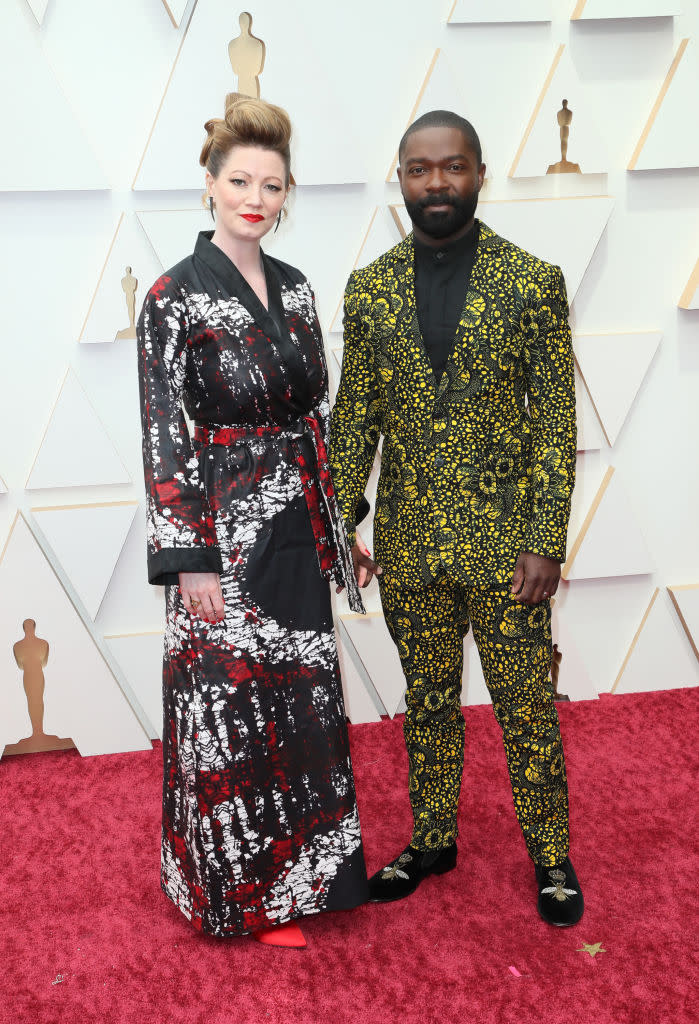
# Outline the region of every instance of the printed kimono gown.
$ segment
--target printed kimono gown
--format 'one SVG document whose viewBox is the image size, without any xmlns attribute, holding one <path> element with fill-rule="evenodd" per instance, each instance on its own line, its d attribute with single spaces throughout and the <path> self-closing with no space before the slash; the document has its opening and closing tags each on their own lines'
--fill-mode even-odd
<svg viewBox="0 0 699 1024">
<path fill-rule="evenodd" d="M 164 657 L 164 769 L 161 885 L 165 893 L 198 929 L 219 936 L 240 934 L 318 912 L 355 906 L 366 899 L 366 877 L 331 611 L 329 578 L 346 587 L 354 610 L 363 611 L 327 467 L 327 374 L 312 290 L 300 271 L 263 255 L 269 299 L 268 312 L 228 258 L 202 232 L 193 253 L 157 281 L 145 299 L 138 329 L 150 582 L 165 585 L 167 617 Z M 226 619 L 208 624 L 184 610 L 177 574 L 184 571 L 220 572 Z M 183 412 L 194 422 L 193 441 Z"/>
</svg>

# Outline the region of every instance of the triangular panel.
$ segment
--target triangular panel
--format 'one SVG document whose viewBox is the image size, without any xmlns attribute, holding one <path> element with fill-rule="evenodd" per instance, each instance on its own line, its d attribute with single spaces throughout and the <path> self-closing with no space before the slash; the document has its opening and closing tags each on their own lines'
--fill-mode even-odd
<svg viewBox="0 0 699 1024">
<path fill-rule="evenodd" d="M 107 188 L 105 177 L 75 116 L 46 59 L 38 33 L 28 23 L 16 0 L 0 3 L 0 93 L 5 99 L 0 116 L 0 130 L 5 140 L 21 140 L 21 151 L 7 141 L 0 150 L 0 191 L 60 190 L 69 189 L 89 190 Z"/>
<path fill-rule="evenodd" d="M 660 343 L 661 334 L 657 332 L 641 332 L 632 334 L 576 335 L 574 343 L 576 358 L 610 446 L 614 446 Z"/>
<path fill-rule="evenodd" d="M 23 622 L 31 618 L 36 624 L 36 634 L 49 643 L 49 656 L 43 671 L 45 683 L 43 732 L 72 738 L 81 754 L 86 755 L 148 749 L 150 745 L 140 724 L 109 668 L 64 590 L 22 516 L 18 514 L 0 562 L 0 703 L 4 711 L 0 717 L 0 749 L 28 735 L 29 720 L 22 676 L 13 656 L 13 645 L 23 636 Z"/>
<path fill-rule="evenodd" d="M 655 589 L 636 634 L 633 639 L 612 689 L 616 693 L 662 690 L 699 685 L 699 664 L 668 594 Z"/>
<path fill-rule="evenodd" d="M 577 432 L 577 452 L 596 451 L 607 448 L 608 443 L 593 403 L 583 378 L 576 363 L 575 372 L 576 408 Z"/>
<path fill-rule="evenodd" d="M 464 669 L 462 677 L 461 706 L 491 704 L 491 699 L 484 677 L 477 648 L 472 635 L 470 633 L 465 640 L 464 649 Z"/>
<path fill-rule="evenodd" d="M 390 717 L 394 717 L 397 711 L 405 689 L 405 682 L 398 654 L 386 627 L 383 615 L 379 612 L 365 615 L 340 615 L 340 621 L 354 647 Z"/>
<path fill-rule="evenodd" d="M 568 580 L 600 578 L 651 573 L 655 568 L 627 495 L 613 467 L 609 468 L 562 570 L 563 578 Z"/>
<path fill-rule="evenodd" d="M 569 302 L 573 301 L 611 214 L 615 200 L 605 196 L 584 197 L 526 200 L 481 201 L 478 205 L 477 215 L 496 232 L 539 258 L 561 267 L 564 274 Z M 413 229 L 404 204 L 391 206 L 395 220 L 404 234 Z"/>
<path fill-rule="evenodd" d="M 565 613 L 560 608 L 560 601 L 552 600 L 552 640 L 561 655 L 558 682 L 558 693 L 574 700 L 596 699 L 598 691 L 591 678 L 584 660 L 572 634 L 567 625 Z"/>
<path fill-rule="evenodd" d="M 448 24 L 495 23 L 538 22 L 552 21 L 552 0 L 527 0 L 526 4 L 519 0 L 455 0 L 448 18 Z"/>
<path fill-rule="evenodd" d="M 46 11 L 48 6 L 49 0 L 26 0 L 39 25 L 42 25 Z"/>
<path fill-rule="evenodd" d="M 244 9 L 252 15 L 252 33 L 265 44 L 264 67 L 259 76 L 261 98 L 288 108 L 293 118 L 292 167 L 296 182 L 305 185 L 363 182 L 367 180 L 363 151 L 330 78 L 323 72 L 324 62 L 314 51 L 301 6 L 281 0 L 250 0 Z M 203 189 L 204 173 L 197 160 L 205 137 L 204 122 L 210 118 L 223 116 L 224 97 L 239 87 L 229 56 L 228 44 L 241 33 L 236 10 L 228 0 L 201 0 L 194 10 L 134 182 L 135 189 Z"/>
<path fill-rule="evenodd" d="M 105 640 L 108 646 L 148 719 L 148 732 L 150 740 L 161 738 L 163 717 L 162 700 L 163 632 L 158 632 L 105 636 Z"/>
<path fill-rule="evenodd" d="M 122 214 L 107 254 L 79 339 L 83 343 L 102 343 L 136 337 L 135 325 L 144 295 L 163 270 L 137 218 L 132 214 Z"/>
<path fill-rule="evenodd" d="M 69 369 L 66 375 L 26 485 L 28 489 L 88 486 L 129 483 L 131 479 L 120 457 L 73 371 Z"/>
<path fill-rule="evenodd" d="M 682 13 L 682 5 L 676 0 L 578 0 L 570 20 L 613 19 L 625 19 L 672 16 Z"/>
<path fill-rule="evenodd" d="M 92 619 L 96 616 L 110 581 L 138 506 L 136 501 L 90 505 L 31 509 L 41 530 Z"/>
<path fill-rule="evenodd" d="M 8 489 L 3 479 L 0 476 L 0 494 L 6 494 Z"/>
<path fill-rule="evenodd" d="M 383 207 L 376 207 L 372 214 L 361 244 L 353 269 L 365 267 L 375 259 L 399 242 L 401 237 L 396 225 L 387 208 Z M 343 300 L 340 299 L 329 330 L 336 333 L 342 333 Z"/>
<path fill-rule="evenodd" d="M 509 172 L 509 177 L 529 177 L 560 173 L 577 173 L 572 168 L 577 168 L 581 174 L 605 173 L 610 166 L 605 144 L 597 129 L 598 115 L 588 106 L 585 85 L 580 77 L 565 45 L 561 44 L 553 60 Z M 562 144 L 563 127 L 561 122 L 569 119 L 565 165 Z"/>
<path fill-rule="evenodd" d="M 690 112 L 695 111 L 699 89 L 699 62 L 696 43 L 686 37 L 681 43 L 659 93 L 644 129 L 628 166 L 628 170 L 639 170 L 695 167 L 699 166 L 699 133 L 690 126 L 694 121 Z"/>
<path fill-rule="evenodd" d="M 338 648 L 338 657 L 341 673 L 346 714 L 352 724 L 359 724 L 371 722 L 379 722 L 385 709 L 377 694 L 371 694 L 369 688 L 374 689 L 366 671 L 346 631 L 341 627 L 337 630 Z"/>
<path fill-rule="evenodd" d="M 419 117 L 430 110 L 458 110 L 465 109 L 458 85 L 443 53 L 438 48 L 433 56 L 414 105 L 405 125 L 405 129 Z M 398 162 L 397 150 L 386 178 L 387 182 L 397 181 L 396 169 Z"/>
<path fill-rule="evenodd" d="M 699 659 L 699 583 L 695 584 L 672 586 L 667 588 L 681 622 L 684 628 L 691 646 L 697 659 Z"/>
<path fill-rule="evenodd" d="M 698 260 L 681 296 L 678 304 L 680 308 L 690 310 L 699 309 L 699 260 Z"/>
<path fill-rule="evenodd" d="M 163 0 L 163 3 L 172 22 L 174 27 L 178 28 L 190 0 Z"/>
</svg>

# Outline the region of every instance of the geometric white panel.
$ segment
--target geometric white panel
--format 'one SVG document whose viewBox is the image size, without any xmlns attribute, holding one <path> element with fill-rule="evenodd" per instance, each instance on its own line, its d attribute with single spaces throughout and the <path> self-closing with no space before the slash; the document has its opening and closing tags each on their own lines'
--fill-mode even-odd
<svg viewBox="0 0 699 1024">
<path fill-rule="evenodd" d="M 689 310 L 699 309 L 699 260 L 698 260 L 677 305 L 681 308 Z"/>
<path fill-rule="evenodd" d="M 406 128 L 426 112 L 434 110 L 453 110 L 460 111 L 466 109 L 460 93 L 460 89 L 443 53 L 438 48 L 434 54 L 423 83 L 411 112 L 405 124 Z M 386 182 L 397 181 L 396 169 L 398 162 L 398 154 L 397 149 L 386 178 Z"/>
<path fill-rule="evenodd" d="M 618 475 L 610 466 L 562 571 L 563 578 L 567 580 L 600 578 L 651 573 L 654 569 L 654 564 L 633 512 L 631 504 Z"/>
<path fill-rule="evenodd" d="M 560 601 L 554 600 L 552 604 L 552 619 L 551 626 L 553 643 L 557 645 L 561 658 L 558 681 L 558 692 L 574 700 L 597 699 L 598 690 L 591 678 L 579 648 L 568 626 L 565 613 L 559 610 Z"/>
<path fill-rule="evenodd" d="M 695 655 L 699 659 L 699 584 L 671 586 L 667 588 L 676 610 L 679 616 Z"/>
<path fill-rule="evenodd" d="M 580 373 L 576 361 L 575 370 L 576 414 L 577 428 L 577 452 L 600 450 L 608 448 L 608 443 L 583 378 Z"/>
<path fill-rule="evenodd" d="M 129 483 L 131 478 L 100 420 L 73 371 L 69 368 L 63 382 L 44 436 L 26 485 L 27 489 L 51 488 Z"/>
<path fill-rule="evenodd" d="M 44 733 L 72 738 L 81 755 L 150 749 L 150 742 L 109 668 L 32 534 L 23 516 L 18 514 L 0 562 L 0 704 L 3 710 L 0 720 L 0 750 L 28 735 L 30 727 L 21 673 L 14 660 L 13 645 L 22 635 L 22 623 L 28 618 L 36 621 L 36 634 L 49 642 L 49 656 L 45 670 L 45 706 Z"/>
<path fill-rule="evenodd" d="M 179 27 L 182 18 L 189 2 L 189 0 L 162 0 L 175 28 Z"/>
<path fill-rule="evenodd" d="M 654 591 L 645 614 L 628 651 L 612 689 L 616 693 L 662 690 L 699 685 L 699 665 L 686 634 L 674 609 L 669 595 L 664 589 Z"/>
<path fill-rule="evenodd" d="M 79 339 L 82 343 L 110 343 L 117 340 L 117 335 L 135 337 L 135 323 L 144 297 L 151 285 L 160 275 L 163 269 L 139 222 L 134 215 L 122 213 L 104 263 Z M 129 299 L 133 305 L 129 309 Z"/>
<path fill-rule="evenodd" d="M 4 494 L 7 493 L 7 488 L 4 482 L 0 476 L 0 494 Z"/>
<path fill-rule="evenodd" d="M 42 25 L 49 0 L 27 0 L 28 3 L 39 25 Z"/>
<path fill-rule="evenodd" d="M 375 207 L 352 269 L 363 268 L 402 240 L 394 221 L 386 207 Z M 340 298 L 335 315 L 331 323 L 330 331 L 341 333 L 343 329 L 343 302 Z"/>
<path fill-rule="evenodd" d="M 304 23 L 303 5 L 290 4 L 285 0 L 252 0 L 243 8 L 252 15 L 252 31 L 266 46 L 264 68 L 259 78 L 262 98 L 287 108 L 293 121 L 292 170 L 296 181 L 303 185 L 364 182 L 367 178 L 363 150 L 351 127 L 333 82 L 323 74 L 324 63 L 314 51 L 311 37 Z M 223 116 L 225 95 L 236 90 L 239 84 L 230 61 L 227 45 L 241 33 L 230 0 L 201 0 L 194 10 L 133 184 L 134 189 L 203 189 L 204 173 L 197 160 L 205 138 L 204 123 L 209 118 Z"/>
<path fill-rule="evenodd" d="M 682 6 L 679 0 L 578 0 L 570 20 L 603 19 L 625 19 L 668 16 L 674 16 L 682 13 Z"/>
<path fill-rule="evenodd" d="M 73 507 L 33 508 L 32 512 L 41 530 L 93 620 L 98 612 L 138 506 L 138 502 L 121 502 Z"/>
<path fill-rule="evenodd" d="M 699 59 L 696 42 L 687 38 L 681 42 L 629 164 L 628 170 L 637 170 L 694 167 L 699 166 L 699 133 L 696 129 L 696 106 L 699 93 Z"/>
<path fill-rule="evenodd" d="M 0 93 L 5 99 L 0 110 L 0 133 L 5 143 L 0 149 L 0 190 L 14 191 L 75 189 L 86 190 L 106 188 L 105 177 L 46 59 L 36 29 L 32 30 L 17 0 L 4 0 L 0 5 Z M 8 140 L 21 140 L 21 157 Z"/>
<path fill-rule="evenodd" d="M 614 445 L 657 350 L 662 336 L 659 332 L 640 332 L 631 334 L 576 335 L 574 341 L 576 358 L 586 385 L 600 419 L 610 447 Z"/>
<path fill-rule="evenodd" d="M 105 641 L 144 711 L 147 718 L 149 739 L 159 739 L 162 735 L 162 695 L 163 649 L 164 637 L 162 632 L 105 636 Z"/>
<path fill-rule="evenodd" d="M 543 260 L 561 267 L 564 275 L 569 303 L 573 301 L 614 207 L 614 199 L 604 196 L 528 200 L 485 200 L 478 203 L 478 216 L 498 234 Z M 404 205 L 391 206 L 403 231 L 407 233 L 413 228 Z"/>
<path fill-rule="evenodd" d="M 597 128 L 598 115 L 591 110 L 587 104 L 584 81 L 580 77 L 567 48 L 562 43 L 556 54 L 509 172 L 509 177 L 545 176 L 549 166 L 557 164 L 562 158 L 560 132 L 558 117 L 564 99 L 568 100 L 568 110 L 572 112 L 566 157 L 569 163 L 578 165 L 582 174 L 606 172 L 609 168 L 609 159 L 605 144 Z"/>
<path fill-rule="evenodd" d="M 472 633 L 469 633 L 464 642 L 464 669 L 462 679 L 461 706 L 492 704 L 491 698 L 486 685 L 478 652 Z"/>
<path fill-rule="evenodd" d="M 484 23 L 544 22 L 552 19 L 552 0 L 529 0 L 525 3 L 520 0 L 454 0 L 454 4 L 448 18 L 448 24 Z"/>
<path fill-rule="evenodd" d="M 345 630 L 340 626 L 336 632 L 337 645 L 346 714 L 352 724 L 379 722 L 385 710 L 377 695 L 370 694 L 367 684 L 355 662 L 359 658 Z M 369 680 L 369 685 L 373 691 L 373 685 Z M 361 669 L 366 672 L 362 664 Z M 381 706 L 377 709 L 377 702 Z"/>
<path fill-rule="evenodd" d="M 389 634 L 382 613 L 369 613 L 365 615 L 340 615 L 340 621 L 364 666 L 389 716 L 393 718 L 397 711 L 405 690 L 405 680 L 396 648 Z"/>
<path fill-rule="evenodd" d="M 138 211 L 137 216 L 159 263 L 164 268 L 170 268 L 192 252 L 199 232 L 206 230 L 213 230 L 215 226 L 208 211 L 201 206 L 193 209 Z M 144 296 L 156 278 L 146 285 L 144 280 Z"/>
</svg>

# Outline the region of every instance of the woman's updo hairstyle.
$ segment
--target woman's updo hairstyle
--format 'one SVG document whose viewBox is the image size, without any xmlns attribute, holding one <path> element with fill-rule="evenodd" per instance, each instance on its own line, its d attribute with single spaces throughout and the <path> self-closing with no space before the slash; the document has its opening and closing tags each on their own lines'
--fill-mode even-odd
<svg viewBox="0 0 699 1024">
<path fill-rule="evenodd" d="M 217 177 L 228 154 L 234 146 L 254 146 L 279 153 L 284 162 L 286 173 L 285 187 L 294 182 L 290 169 L 290 154 L 291 124 L 288 114 L 281 108 L 262 100 L 237 93 L 227 94 L 224 117 L 210 119 L 204 125 L 208 135 L 200 154 L 200 164 L 206 168 L 213 177 Z"/>
</svg>

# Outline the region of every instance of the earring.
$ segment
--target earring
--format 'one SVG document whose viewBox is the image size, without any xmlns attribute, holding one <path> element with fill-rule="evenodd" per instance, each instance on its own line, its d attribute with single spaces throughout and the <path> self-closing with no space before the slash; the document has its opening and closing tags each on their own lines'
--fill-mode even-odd
<svg viewBox="0 0 699 1024">
<path fill-rule="evenodd" d="M 213 220 L 215 220 L 214 213 L 214 204 L 213 197 L 209 195 L 209 207 L 212 219 Z"/>
<path fill-rule="evenodd" d="M 280 224 L 282 217 L 282 213 L 283 207 L 279 212 L 274 230 L 275 234 Z"/>
</svg>

